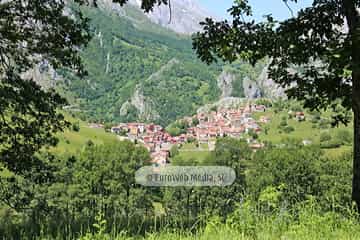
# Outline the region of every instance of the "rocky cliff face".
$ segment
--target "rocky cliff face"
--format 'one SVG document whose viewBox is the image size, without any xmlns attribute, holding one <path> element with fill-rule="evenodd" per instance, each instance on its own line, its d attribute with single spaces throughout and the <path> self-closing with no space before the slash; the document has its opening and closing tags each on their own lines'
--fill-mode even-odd
<svg viewBox="0 0 360 240">
<path fill-rule="evenodd" d="M 201 31 L 202 29 L 199 23 L 212 15 L 199 5 L 196 0 L 171 0 L 171 11 L 169 5 L 165 5 L 155 6 L 152 12 L 144 14 L 149 19 L 154 23 L 166 28 L 170 29 L 178 33 L 185 34 L 191 34 L 195 32 Z M 128 14 L 126 8 L 121 7 L 117 4 L 112 3 L 112 0 L 100 0 L 99 5 L 108 10 L 115 11 L 119 15 L 123 17 L 134 18 Z M 140 10 L 141 0 L 130 0 L 128 5 L 134 6 Z M 140 19 L 130 19 L 137 21 Z"/>
<path fill-rule="evenodd" d="M 266 97 L 269 98 L 273 98 L 284 97 L 286 96 L 285 91 L 285 89 L 284 89 L 273 81 L 273 80 L 269 78 L 267 71 L 268 70 L 268 66 L 266 66 L 262 71 L 262 73 L 260 74 L 258 79 L 257 82 L 259 85 L 260 90 L 261 88 L 261 94 Z"/>
<path fill-rule="evenodd" d="M 233 86 L 232 85 L 235 78 L 236 77 L 232 74 L 224 70 L 220 75 L 217 80 L 218 86 L 221 91 L 221 98 L 224 98 L 231 97 L 231 96 L 233 90 Z"/>
<path fill-rule="evenodd" d="M 147 15 L 151 21 L 162 26 L 170 29 L 176 32 L 186 34 L 190 34 L 196 32 L 203 30 L 202 29 L 199 23 L 212 15 L 205 10 L 194 0 L 171 0 L 171 15 L 169 6 L 162 5 L 155 7 L 153 11 L 148 14 Z M 134 1 L 139 5 L 139 0 Z"/>
<path fill-rule="evenodd" d="M 42 88 L 47 89 L 56 87 L 56 82 L 62 80 L 62 77 L 59 75 L 57 73 L 47 62 L 42 62 L 38 64 L 33 68 L 22 74 L 22 78 L 26 80 L 30 80 L 34 81 L 42 87 Z"/>
<path fill-rule="evenodd" d="M 267 98 L 275 98 L 284 97 L 286 96 L 285 91 L 284 89 L 277 84 L 271 79 L 269 77 L 267 71 L 268 69 L 266 65 L 262 70 L 259 76 L 255 79 L 249 79 L 249 77 L 245 77 L 243 80 L 244 94 L 246 98 L 252 99 L 264 97 Z"/>
<path fill-rule="evenodd" d="M 140 119 L 144 121 L 153 121 L 159 118 L 159 114 L 155 111 L 151 105 L 151 100 L 147 99 L 146 98 L 143 94 L 143 92 L 140 85 L 137 85 L 134 93 L 130 101 L 126 101 L 122 106 L 120 110 L 120 114 L 121 116 L 125 116 L 129 113 L 129 109 L 131 109 L 131 107 L 135 107 L 137 109 L 138 115 L 138 119 Z"/>
</svg>

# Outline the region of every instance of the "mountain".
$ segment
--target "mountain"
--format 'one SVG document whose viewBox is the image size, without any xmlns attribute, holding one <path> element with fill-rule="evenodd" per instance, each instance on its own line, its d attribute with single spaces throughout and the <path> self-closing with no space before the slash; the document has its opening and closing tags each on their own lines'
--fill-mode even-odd
<svg viewBox="0 0 360 240">
<path fill-rule="evenodd" d="M 174 24 L 170 26 L 164 26 L 154 23 L 156 13 L 145 15 L 134 2 L 122 7 L 114 4 L 109 0 L 101 0 L 98 8 L 83 7 L 83 11 L 91 20 L 91 27 L 94 37 L 86 49 L 82 50 L 81 55 L 86 68 L 89 74 L 81 80 L 70 72 L 63 70 L 56 73 L 56 84 L 58 89 L 70 98 L 70 109 L 80 110 L 84 116 L 90 121 L 122 122 L 137 121 L 155 122 L 164 125 L 184 116 L 194 114 L 200 107 L 227 97 L 258 97 L 265 93 L 257 81 L 266 66 L 265 62 L 253 67 L 240 61 L 229 66 L 221 62 L 208 66 L 199 60 L 192 49 L 191 37 L 181 33 L 196 31 L 197 16 L 201 16 L 202 12 L 192 0 L 172 0 L 173 7 L 182 6 L 186 9 L 179 14 L 175 13 L 173 18 Z M 175 24 L 175 19 L 187 19 L 189 24 L 181 22 Z M 248 88 L 259 89 L 257 94 L 250 94 Z M 157 19 L 164 19 L 160 13 Z M 189 14 L 196 13 L 192 19 Z"/>
<path fill-rule="evenodd" d="M 196 0 L 171 0 L 171 9 L 169 5 L 165 5 L 155 6 L 152 12 L 144 14 L 148 19 L 154 23 L 166 28 L 170 29 L 177 33 L 184 34 L 188 35 L 202 30 L 199 23 L 207 17 L 214 17 L 208 12 L 198 4 Z M 141 0 L 130 0 L 125 7 L 121 7 L 117 4 L 112 3 L 112 0 L 100 0 L 99 3 L 100 7 L 110 10 L 118 14 L 123 17 L 126 17 L 134 22 L 139 22 L 139 16 L 135 16 L 131 13 L 129 13 L 129 7 L 131 6 L 137 8 L 140 13 Z"/>
<path fill-rule="evenodd" d="M 145 15 L 151 20 L 151 21 L 162 26 L 170 29 L 178 33 L 189 34 L 196 32 L 203 30 L 202 29 L 199 23 L 205 20 L 206 17 L 214 17 L 197 3 L 197 1 L 193 0 L 171 0 L 171 7 L 164 5 L 156 6 L 153 11 Z M 138 0 L 131 0 L 130 3 L 134 5 L 139 7 L 142 1 Z"/>
</svg>

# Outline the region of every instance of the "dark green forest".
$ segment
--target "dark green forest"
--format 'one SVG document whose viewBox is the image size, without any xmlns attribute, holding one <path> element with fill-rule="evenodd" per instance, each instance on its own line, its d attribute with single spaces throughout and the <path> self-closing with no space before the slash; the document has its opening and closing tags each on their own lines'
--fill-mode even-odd
<svg viewBox="0 0 360 240">
<path fill-rule="evenodd" d="M 58 160 L 53 163 L 54 178 L 51 184 L 45 184 L 31 190 L 33 198 L 26 211 L 18 212 L 5 206 L 1 207 L 0 235 L 8 239 L 31 239 L 31 236 L 47 236 L 53 239 L 71 239 L 90 234 L 90 239 L 105 239 L 116 238 L 122 230 L 128 235 L 146 236 L 146 232 L 166 232 L 171 229 L 181 232 L 195 233 L 205 228 L 217 216 L 220 225 L 237 219 L 232 228 L 240 230 L 251 239 L 255 239 L 258 233 L 253 231 L 267 226 L 262 222 L 266 219 L 280 223 L 278 230 L 280 234 L 290 230 L 292 225 L 300 224 L 304 219 L 300 216 L 308 207 L 312 208 L 314 216 L 305 216 L 309 222 L 316 216 L 321 217 L 324 211 L 335 215 L 331 217 L 333 224 L 338 224 L 343 217 L 351 218 L 353 213 L 349 192 L 351 188 L 351 174 L 350 153 L 334 158 L 325 157 L 320 147 L 304 147 L 295 142 L 282 149 L 269 146 L 264 150 L 253 153 L 245 141 L 229 138 L 218 139 L 215 149 L 202 165 L 206 166 L 217 165 L 233 167 L 237 176 L 235 183 L 229 187 L 199 187 L 155 188 L 143 187 L 135 183 L 135 171 L 141 167 L 149 164 L 150 156 L 146 149 L 129 142 L 123 142 L 97 146 L 89 142 L 78 154 L 58 156 Z M 260 225 L 255 224 L 257 218 Z"/>
</svg>

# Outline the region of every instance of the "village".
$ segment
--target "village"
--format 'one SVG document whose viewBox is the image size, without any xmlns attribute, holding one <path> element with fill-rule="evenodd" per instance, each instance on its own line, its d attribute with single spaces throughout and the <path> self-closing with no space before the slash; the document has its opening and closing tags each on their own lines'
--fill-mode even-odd
<svg viewBox="0 0 360 240">
<path fill-rule="evenodd" d="M 233 108 L 220 108 L 215 111 L 211 111 L 204 113 L 198 113 L 191 117 L 186 117 L 177 121 L 185 121 L 189 127 L 186 128 L 186 132 L 176 136 L 172 135 L 163 127 L 159 125 L 151 123 L 121 123 L 115 126 L 111 127 L 111 132 L 118 135 L 119 140 L 128 140 L 142 145 L 151 153 L 152 163 L 156 166 L 162 166 L 170 163 L 170 152 L 172 147 L 176 146 L 180 147 L 184 144 L 191 142 L 196 142 L 198 146 L 206 145 L 208 151 L 213 151 L 215 148 L 216 139 L 220 137 L 231 137 L 239 139 L 241 138 L 246 140 L 251 148 L 255 151 L 264 147 L 264 144 L 249 136 L 252 134 L 259 134 L 262 130 L 261 125 L 268 124 L 271 119 L 265 114 L 261 116 L 256 120 L 251 116 L 255 113 L 264 113 L 268 110 L 265 105 L 247 104 L 243 107 Z M 288 113 L 293 115 L 299 121 L 305 121 L 305 116 L 303 112 Z M 103 124 L 89 124 L 94 128 L 103 128 Z"/>
<path fill-rule="evenodd" d="M 261 116 L 258 121 L 252 118 L 252 113 L 257 112 L 266 112 L 266 108 L 264 105 L 248 104 L 246 106 L 232 109 L 220 109 L 206 113 L 199 113 L 191 117 L 186 117 L 181 120 L 186 121 L 190 127 L 186 128 L 186 132 L 176 136 L 171 136 L 162 126 L 154 124 L 138 123 L 122 123 L 111 128 L 111 132 L 119 135 L 120 139 L 127 139 L 137 143 L 142 144 L 148 149 L 151 154 L 153 164 L 159 166 L 165 165 L 169 163 L 170 153 L 171 148 L 175 145 L 180 146 L 191 140 L 195 140 L 198 144 L 207 145 L 210 152 L 215 149 L 216 138 L 226 136 L 236 138 L 244 138 L 245 135 L 251 132 L 259 134 L 262 130 L 260 124 L 263 123 L 265 124 L 270 122 L 269 118 L 265 116 Z M 263 144 L 256 141 L 250 138 L 246 138 L 250 147 L 255 150 L 263 147 Z M 196 125 L 193 124 L 195 119 Z"/>
</svg>

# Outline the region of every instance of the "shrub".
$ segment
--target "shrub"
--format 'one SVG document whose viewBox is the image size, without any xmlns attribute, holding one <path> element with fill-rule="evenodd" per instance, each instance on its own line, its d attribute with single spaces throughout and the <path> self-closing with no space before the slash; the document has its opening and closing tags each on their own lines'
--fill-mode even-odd
<svg viewBox="0 0 360 240">
<path fill-rule="evenodd" d="M 167 128 L 167 132 L 172 136 L 174 137 L 175 136 L 179 136 L 181 133 L 181 129 L 177 127 L 170 127 L 172 128 Z"/>
<path fill-rule="evenodd" d="M 216 105 L 214 107 L 213 105 L 210 109 L 210 111 L 215 111 L 216 113 L 218 109 Z"/>
<path fill-rule="evenodd" d="M 171 147 L 170 152 L 170 156 L 173 157 L 177 156 L 179 153 L 178 147 L 179 146 L 175 145 Z"/>
<path fill-rule="evenodd" d="M 250 129 L 248 133 L 249 136 L 253 138 L 251 139 L 258 139 L 258 134 L 252 129 Z"/>
<path fill-rule="evenodd" d="M 340 141 L 336 140 L 330 140 L 332 141 L 322 142 L 320 145 L 321 148 L 326 149 L 338 148 L 341 147 L 342 143 Z"/>
<path fill-rule="evenodd" d="M 76 122 L 72 124 L 72 130 L 76 132 L 79 132 L 80 128 L 79 122 Z"/>
<path fill-rule="evenodd" d="M 320 138 L 320 142 L 326 142 L 331 140 L 332 139 L 331 135 L 327 132 L 323 132 L 322 134 L 321 132 Z"/>
<path fill-rule="evenodd" d="M 193 126 L 197 126 L 199 123 L 199 121 L 195 116 L 192 120 L 192 124 Z"/>
<path fill-rule="evenodd" d="M 292 106 L 291 107 L 290 109 L 295 112 L 302 112 L 303 110 L 304 109 L 300 106 L 302 105 L 296 104 Z"/>
<path fill-rule="evenodd" d="M 189 137 L 188 139 L 187 137 L 187 142 L 189 143 L 193 143 L 197 140 L 193 137 Z"/>
<path fill-rule="evenodd" d="M 274 149 L 257 152 L 254 157 L 254 166 L 252 170 L 249 170 L 248 181 L 249 192 L 255 192 L 257 196 L 269 186 L 280 186 L 285 183 L 283 199 L 291 203 L 301 201 L 306 199 L 308 195 L 318 196 L 321 195 L 320 176 L 319 168 L 317 166 L 321 154 L 319 149 L 307 147 L 300 148 L 288 146 L 288 147 L 281 149 Z"/>
<path fill-rule="evenodd" d="M 318 123 L 320 121 L 318 119 L 313 117 L 312 119 L 311 117 L 311 123 Z"/>
<path fill-rule="evenodd" d="M 282 120 L 280 123 L 279 128 L 281 128 L 287 126 L 288 124 L 286 120 Z"/>
<path fill-rule="evenodd" d="M 285 126 L 287 127 L 283 127 L 285 128 L 283 129 L 285 133 L 289 133 L 295 131 L 295 128 L 291 126 Z"/>
</svg>

